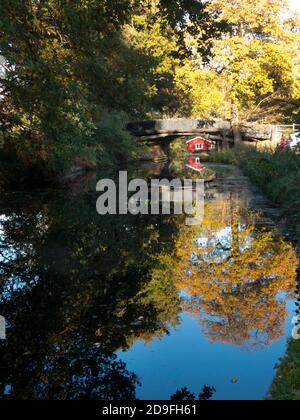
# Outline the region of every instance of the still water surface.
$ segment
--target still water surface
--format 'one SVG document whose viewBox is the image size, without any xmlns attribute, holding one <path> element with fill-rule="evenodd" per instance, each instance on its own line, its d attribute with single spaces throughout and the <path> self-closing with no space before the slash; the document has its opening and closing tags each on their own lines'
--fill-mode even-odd
<svg viewBox="0 0 300 420">
<path fill-rule="evenodd" d="M 237 169 L 229 166 L 217 165 L 209 167 L 218 174 L 215 180 L 206 185 L 205 219 L 201 227 L 186 227 L 184 216 L 99 216 L 96 212 L 95 177 L 82 189 L 82 182 L 73 186 L 73 192 L 44 191 L 28 194 L 5 194 L 0 201 L 0 314 L 7 319 L 7 340 L 0 343 L 0 399 L 167 399 L 179 389 L 186 387 L 197 396 L 205 384 L 215 388 L 214 399 L 261 399 L 265 397 L 274 376 L 274 366 L 285 353 L 287 337 L 291 335 L 297 263 L 296 249 L 282 229 L 280 212 L 270 206 L 266 200 Z M 192 177 L 192 170 L 183 164 L 168 168 L 156 167 L 154 174 Z M 144 168 L 137 173 L 150 177 L 154 169 Z"/>
</svg>

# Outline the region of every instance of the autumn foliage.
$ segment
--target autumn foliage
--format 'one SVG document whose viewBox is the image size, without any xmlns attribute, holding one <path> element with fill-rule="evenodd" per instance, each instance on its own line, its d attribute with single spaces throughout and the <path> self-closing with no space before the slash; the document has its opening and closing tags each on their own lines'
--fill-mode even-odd
<svg viewBox="0 0 300 420">
<path fill-rule="evenodd" d="M 242 202 L 229 195 L 213 205 L 207 203 L 204 223 L 200 230 L 187 227 L 182 230 L 176 245 L 175 263 L 172 270 L 178 290 L 183 288 L 188 295 L 184 300 L 184 309 L 197 317 L 203 329 L 213 342 L 221 341 L 249 348 L 265 347 L 284 334 L 284 327 L 287 311 L 284 300 L 282 300 L 283 294 L 291 294 L 295 285 L 296 273 L 298 260 L 293 246 L 279 235 L 255 226 L 256 215 L 247 212 Z"/>
</svg>

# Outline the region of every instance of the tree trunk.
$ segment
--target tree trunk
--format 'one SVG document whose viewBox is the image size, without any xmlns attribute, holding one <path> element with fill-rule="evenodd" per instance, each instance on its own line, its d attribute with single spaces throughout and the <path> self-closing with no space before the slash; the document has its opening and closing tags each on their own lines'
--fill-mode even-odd
<svg viewBox="0 0 300 420">
<path fill-rule="evenodd" d="M 222 145 L 222 149 L 224 150 L 228 150 L 229 148 L 229 144 L 227 136 L 227 133 L 224 131 L 222 131 L 222 140 L 223 138 Z"/>
<path fill-rule="evenodd" d="M 236 147 L 240 147 L 242 144 L 242 135 L 240 126 L 239 115 L 239 110 L 237 105 L 235 104 L 232 105 L 232 110 L 231 123 L 233 134 L 234 140 L 234 144 Z"/>
<path fill-rule="evenodd" d="M 170 155 L 170 145 L 172 140 L 168 139 L 165 139 L 161 141 L 161 147 L 165 155 L 168 156 Z"/>
</svg>

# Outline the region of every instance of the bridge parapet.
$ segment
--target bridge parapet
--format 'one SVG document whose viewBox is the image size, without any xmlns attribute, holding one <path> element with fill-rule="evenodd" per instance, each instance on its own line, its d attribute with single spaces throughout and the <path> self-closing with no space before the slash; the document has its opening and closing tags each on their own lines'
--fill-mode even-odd
<svg viewBox="0 0 300 420">
<path fill-rule="evenodd" d="M 218 133 L 225 130 L 230 130 L 231 126 L 229 121 L 200 120 L 182 119 L 168 119 L 164 120 L 157 120 L 134 122 L 128 124 L 126 128 L 130 132 L 137 137 L 142 137 L 160 135 L 170 136 L 179 135 L 185 135 L 207 133 Z"/>
<path fill-rule="evenodd" d="M 206 136 L 212 140 L 222 142 L 234 142 L 234 135 L 231 123 L 230 121 L 222 120 L 178 119 L 170 119 L 162 120 L 156 120 L 133 122 L 127 124 L 126 129 L 133 135 L 142 141 L 155 142 L 159 142 L 165 139 L 171 140 L 181 136 L 201 135 Z M 249 122 L 241 122 L 239 128 L 243 141 L 273 141 L 276 137 L 276 126 L 260 124 Z"/>
</svg>

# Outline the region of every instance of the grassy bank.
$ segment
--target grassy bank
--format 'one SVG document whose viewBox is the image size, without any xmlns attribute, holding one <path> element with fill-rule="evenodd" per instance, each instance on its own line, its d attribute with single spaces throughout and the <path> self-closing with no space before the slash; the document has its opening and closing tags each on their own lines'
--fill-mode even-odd
<svg viewBox="0 0 300 420">
<path fill-rule="evenodd" d="M 253 182 L 260 186 L 273 202 L 276 205 L 281 206 L 284 210 L 290 221 L 295 227 L 297 238 L 300 241 L 300 156 L 290 152 L 273 153 L 249 151 L 248 153 L 242 153 L 238 159 L 240 166 L 246 175 L 250 177 Z"/>
<path fill-rule="evenodd" d="M 290 152 L 259 152 L 249 149 L 238 153 L 232 150 L 213 153 L 210 157 L 210 161 L 238 165 L 247 176 L 257 185 L 262 189 L 275 205 L 282 207 L 292 226 L 294 226 L 297 239 L 300 242 L 300 156 Z M 288 349 L 284 359 L 279 362 L 275 379 L 271 387 L 268 399 L 275 400 L 300 400 L 300 340 L 298 341 L 291 339 L 288 345 Z"/>
<path fill-rule="evenodd" d="M 239 165 L 239 156 L 233 149 L 229 149 L 229 150 L 220 151 L 216 151 L 212 153 L 209 153 L 205 155 L 201 158 L 202 162 L 207 161 L 214 163 L 226 164 Z"/>
<path fill-rule="evenodd" d="M 248 177 L 265 192 L 275 205 L 282 207 L 291 222 L 296 229 L 297 238 L 300 242 L 300 156 L 290 152 L 260 152 L 249 149 L 238 153 L 232 150 L 217 152 L 211 154 L 209 160 L 218 163 L 234 164 L 239 166 Z"/>
<path fill-rule="evenodd" d="M 293 340 L 291 339 L 289 343 L 288 349 L 286 354 L 284 358 L 279 363 L 276 377 L 271 387 L 269 397 L 266 399 L 271 400 L 300 400 L 300 341 Z"/>
</svg>

